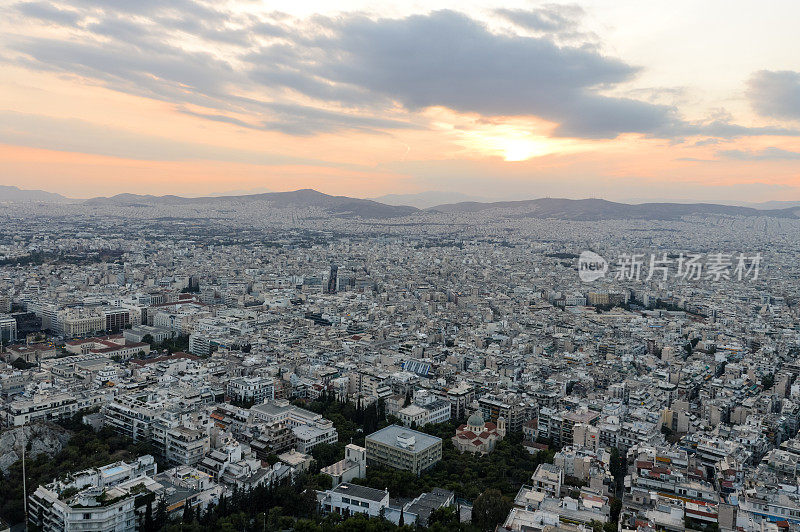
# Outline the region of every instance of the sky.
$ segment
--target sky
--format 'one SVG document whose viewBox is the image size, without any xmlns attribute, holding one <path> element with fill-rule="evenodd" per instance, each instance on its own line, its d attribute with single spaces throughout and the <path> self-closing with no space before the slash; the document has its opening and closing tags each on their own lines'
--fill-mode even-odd
<svg viewBox="0 0 800 532">
<path fill-rule="evenodd" d="M 366 197 L 437 190 L 499 200 L 544 197 L 718 201 L 800 200 L 800 32 L 800 2 L 721 0 L 534 2 L 323 2 L 159 0 L 34 0 L 0 5 L 0 183 L 83 198 L 126 192 L 193 196 L 234 191 L 278 191 L 311 188 L 332 194 Z"/>
</svg>

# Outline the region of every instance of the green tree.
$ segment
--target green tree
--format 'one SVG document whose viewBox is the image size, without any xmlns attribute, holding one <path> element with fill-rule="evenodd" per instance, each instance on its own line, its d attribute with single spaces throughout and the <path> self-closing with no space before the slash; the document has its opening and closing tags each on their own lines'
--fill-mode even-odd
<svg viewBox="0 0 800 532">
<path fill-rule="evenodd" d="M 512 506 L 510 499 L 504 497 L 499 489 L 489 489 L 485 491 L 474 501 L 472 513 L 472 523 L 482 530 L 494 530 L 498 524 L 504 521 L 508 514 Z"/>
<path fill-rule="evenodd" d="M 155 527 L 158 531 L 165 526 L 168 522 L 168 518 L 167 507 L 165 499 L 161 498 L 158 502 L 154 522 L 155 520 Z"/>
<path fill-rule="evenodd" d="M 143 532 L 155 532 L 155 526 L 153 518 L 152 507 L 152 502 L 148 502 L 148 503 L 145 509 L 145 513 L 143 527 Z"/>
<path fill-rule="evenodd" d="M 184 506 L 184 510 L 183 512 L 182 519 L 184 523 L 191 523 L 194 519 L 194 514 L 192 506 L 187 501 Z"/>
<path fill-rule="evenodd" d="M 338 446 L 334 444 L 324 443 L 316 444 L 311 452 L 312 456 L 320 467 L 325 467 L 334 463 L 339 459 L 340 452 Z"/>
</svg>

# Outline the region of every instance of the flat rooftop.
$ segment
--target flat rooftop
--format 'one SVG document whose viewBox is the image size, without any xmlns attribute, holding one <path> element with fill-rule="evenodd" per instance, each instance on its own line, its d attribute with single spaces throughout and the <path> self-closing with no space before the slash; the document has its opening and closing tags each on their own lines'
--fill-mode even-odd
<svg viewBox="0 0 800 532">
<path fill-rule="evenodd" d="M 441 443 L 442 439 L 430 435 L 401 426 L 395 425 L 391 425 L 367 436 L 366 439 L 401 449 L 401 447 L 398 443 L 398 436 L 405 437 L 413 437 L 415 441 L 414 447 L 410 450 L 417 452 L 424 450 L 430 447 Z"/>
<path fill-rule="evenodd" d="M 331 490 L 332 492 L 365 500 L 371 500 L 377 502 L 381 501 L 388 495 L 385 491 L 358 485 L 346 483 L 341 483 Z"/>
</svg>

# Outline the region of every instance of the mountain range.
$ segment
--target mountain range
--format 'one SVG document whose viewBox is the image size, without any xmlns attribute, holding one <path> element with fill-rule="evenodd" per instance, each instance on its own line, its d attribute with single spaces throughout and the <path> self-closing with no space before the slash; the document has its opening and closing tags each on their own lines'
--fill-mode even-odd
<svg viewBox="0 0 800 532">
<path fill-rule="evenodd" d="M 557 198 L 540 198 L 542 199 L 485 203 L 479 202 L 464 202 L 433 207 L 437 212 L 454 213 L 479 212 L 491 209 L 500 210 L 514 210 L 512 216 L 519 217 L 548 218 L 571 220 L 599 220 L 620 219 L 671 220 L 694 214 L 704 215 L 755 216 L 782 218 L 800 218 L 800 208 L 794 207 L 779 209 L 757 209 L 749 207 L 704 203 L 685 204 L 681 203 L 651 203 L 633 204 L 621 203 L 600 199 L 583 199 L 577 200 Z"/>
<path fill-rule="evenodd" d="M 371 199 L 389 205 L 398 205 L 412 206 L 421 209 L 426 209 L 439 205 L 459 202 L 476 201 L 480 201 L 483 199 L 458 192 L 432 191 L 424 191 L 424 192 L 409 194 L 389 194 Z"/>
<path fill-rule="evenodd" d="M 688 215 L 719 215 L 800 219 L 800 207 L 790 202 L 774 202 L 775 208 L 765 208 L 707 203 L 672 203 L 668 202 L 629 204 L 599 199 L 582 199 L 544 198 L 529 200 L 490 202 L 464 201 L 420 207 L 394 203 L 404 197 L 415 200 L 421 206 L 431 203 L 436 198 L 453 197 L 458 198 L 464 195 L 436 192 L 413 195 L 391 195 L 373 200 L 331 195 L 308 189 L 285 192 L 199 197 L 195 198 L 172 195 L 157 196 L 125 193 L 109 197 L 98 197 L 86 200 L 74 200 L 58 194 L 37 190 L 23 190 L 13 186 L 0 186 L 0 202 L 21 202 L 80 203 L 90 206 L 139 206 L 216 205 L 235 203 L 265 202 L 301 208 L 316 208 L 332 216 L 377 219 L 412 216 L 427 213 L 460 214 L 492 211 L 502 217 L 523 217 L 571 220 L 609 220 L 614 219 L 675 220 Z"/>
<path fill-rule="evenodd" d="M 332 215 L 340 217 L 385 218 L 408 216 L 419 211 L 416 207 L 387 205 L 373 200 L 329 195 L 310 189 L 303 189 L 289 192 L 274 192 L 233 196 L 221 196 L 190 198 L 170 195 L 162 196 L 127 194 L 121 194 L 110 197 L 93 198 L 85 201 L 85 205 L 175 205 L 267 202 L 288 206 L 294 206 L 303 208 L 314 207 L 321 209 Z"/>
<path fill-rule="evenodd" d="M 15 186 L 8 186 L 0 185 L 0 202 L 36 202 L 63 203 L 78 200 L 72 200 L 59 194 L 38 190 L 29 190 L 21 189 Z"/>
</svg>

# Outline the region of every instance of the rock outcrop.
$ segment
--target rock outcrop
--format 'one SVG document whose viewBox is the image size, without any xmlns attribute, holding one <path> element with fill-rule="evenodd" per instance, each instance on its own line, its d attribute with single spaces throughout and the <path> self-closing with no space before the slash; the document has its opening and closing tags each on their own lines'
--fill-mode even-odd
<svg viewBox="0 0 800 532">
<path fill-rule="evenodd" d="M 27 457 L 33 458 L 43 453 L 49 457 L 53 456 L 63 449 L 70 438 L 70 432 L 60 426 L 49 423 L 38 423 L 30 425 L 3 430 L 0 434 L 0 472 L 7 473 L 11 465 L 22 457 L 22 453 L 24 445 L 31 444 L 27 453 Z"/>
</svg>

